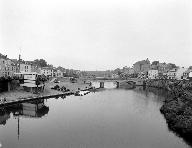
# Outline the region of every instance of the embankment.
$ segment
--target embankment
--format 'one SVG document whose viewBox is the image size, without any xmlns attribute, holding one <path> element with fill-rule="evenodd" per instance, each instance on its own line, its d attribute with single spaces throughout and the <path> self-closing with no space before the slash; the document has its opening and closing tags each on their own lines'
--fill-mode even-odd
<svg viewBox="0 0 192 148">
<path fill-rule="evenodd" d="M 168 97 L 166 97 L 163 105 L 160 110 L 161 112 L 164 116 L 167 122 L 170 129 L 189 141 L 189 137 L 192 136 L 192 82 L 188 81 L 165 80 L 164 80 L 147 80 L 146 82 L 146 86 L 152 87 L 163 88 L 169 91 L 168 93 Z"/>
</svg>

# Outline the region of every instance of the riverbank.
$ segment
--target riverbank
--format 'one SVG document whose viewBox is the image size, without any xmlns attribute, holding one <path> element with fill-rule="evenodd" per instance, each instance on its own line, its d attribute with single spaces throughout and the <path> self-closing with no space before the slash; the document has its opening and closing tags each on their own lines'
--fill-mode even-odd
<svg viewBox="0 0 192 148">
<path fill-rule="evenodd" d="M 145 85 L 142 86 L 144 87 L 159 88 L 167 91 L 167 97 L 165 97 L 164 103 L 162 107 L 160 109 L 161 112 L 164 116 L 167 122 L 169 128 L 177 134 L 184 138 L 187 142 L 192 143 L 190 139 L 192 135 L 192 82 L 183 80 L 184 81 L 174 80 L 145 80 Z"/>
<path fill-rule="evenodd" d="M 6 101 L 18 100 L 26 98 L 44 96 L 50 95 L 54 95 L 63 94 L 63 93 L 64 92 L 52 89 L 50 89 L 57 85 L 60 87 L 64 87 L 63 86 L 71 92 L 73 93 L 77 91 L 78 90 L 84 90 L 90 88 L 89 84 L 84 84 L 84 81 L 80 80 L 77 81 L 77 83 L 72 83 L 67 79 L 61 79 L 63 78 L 59 79 L 60 83 L 55 83 L 50 81 L 45 83 L 45 86 L 44 91 L 40 91 L 37 93 L 28 92 L 23 89 L 23 87 L 19 87 L 16 89 L 8 92 L 4 92 L 0 93 L 0 99 L 6 99 Z"/>
<path fill-rule="evenodd" d="M 161 112 L 164 116 L 168 124 L 169 128 L 177 133 L 183 137 L 191 137 L 192 135 L 192 92 L 187 90 L 177 89 L 175 87 L 175 90 L 170 91 L 170 97 L 167 98 L 164 103 L 160 110 Z"/>
<path fill-rule="evenodd" d="M 147 81 L 146 82 L 146 86 L 160 88 L 162 88 L 168 91 L 168 95 L 165 99 L 164 103 L 160 110 L 161 112 L 164 116 L 170 129 L 175 132 L 181 136 L 186 140 L 189 141 L 189 137 L 192 136 L 192 82 L 188 81 L 183 81 L 171 80 L 165 81 L 167 80 L 149 80 Z"/>
</svg>

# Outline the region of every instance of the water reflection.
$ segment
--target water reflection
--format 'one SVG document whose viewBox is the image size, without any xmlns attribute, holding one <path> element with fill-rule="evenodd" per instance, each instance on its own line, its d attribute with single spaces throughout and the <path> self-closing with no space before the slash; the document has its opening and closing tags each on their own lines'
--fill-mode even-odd
<svg viewBox="0 0 192 148">
<path fill-rule="evenodd" d="M 117 85 L 115 81 L 113 82 L 108 81 L 104 81 L 104 88 L 109 89 L 117 88 L 116 87 Z M 93 87 L 98 88 L 100 87 L 100 81 L 93 81 L 91 82 Z"/>
<path fill-rule="evenodd" d="M 72 148 L 87 147 L 96 148 L 101 147 L 109 147 L 128 148 L 126 147 L 136 148 L 140 147 L 145 148 L 155 147 L 156 148 L 174 148 L 187 147 L 185 143 L 166 129 L 167 127 L 165 121 L 159 111 L 163 98 L 159 93 L 154 90 L 145 89 L 144 91 L 142 87 L 133 90 L 115 89 L 107 89 L 95 93 L 91 93 L 82 97 L 70 96 L 65 99 L 60 98 L 54 99 L 42 100 L 39 102 L 30 102 L 7 108 L 2 111 L 1 123 L 6 124 L 6 128 L 0 128 L 0 139 L 6 147 L 29 147 L 27 148 L 36 147 L 68 147 Z M 17 128 L 17 138 L 15 135 L 15 129 Z M 13 139 L 14 135 L 17 139 Z"/>
<path fill-rule="evenodd" d="M 173 97 L 171 93 L 163 89 L 159 89 L 152 87 L 144 87 L 140 86 L 142 87 L 137 87 L 134 91 L 138 92 L 136 93 L 144 94 L 147 98 L 151 98 L 156 99 L 157 101 L 162 103 L 162 100 L 163 102 L 166 98 L 171 97 Z M 173 132 L 174 134 L 183 139 L 186 143 L 192 147 L 192 141 L 191 137 L 185 135 L 181 135 L 181 134 L 175 131 L 174 131 L 170 128 L 168 124 L 167 124 L 169 131 Z M 151 95 L 155 95 L 152 97 L 151 96 Z"/>
<path fill-rule="evenodd" d="M 25 103 L 19 104 L 0 109 L 0 126 L 1 124 L 5 125 L 8 119 L 9 119 L 12 113 L 13 117 L 17 119 L 17 131 L 18 139 L 19 141 L 20 131 L 20 118 L 24 118 L 22 117 L 29 118 L 41 118 L 47 114 L 48 114 L 49 110 L 49 106 L 48 108 L 45 104 L 44 106 L 44 99 L 36 101 L 32 101 Z"/>
<path fill-rule="evenodd" d="M 159 102 L 160 102 L 164 101 L 166 97 L 169 97 L 169 95 L 168 91 L 167 91 L 163 89 L 159 89 L 152 87 L 147 87 L 139 86 L 135 88 L 134 91 L 140 94 L 142 94 L 149 98 L 153 98 L 157 100 Z M 153 95 L 153 97 L 149 97 L 152 95 Z"/>
<path fill-rule="evenodd" d="M 10 118 L 10 113 L 3 109 L 1 109 L 0 112 L 0 125 L 5 125 L 7 120 Z"/>
</svg>

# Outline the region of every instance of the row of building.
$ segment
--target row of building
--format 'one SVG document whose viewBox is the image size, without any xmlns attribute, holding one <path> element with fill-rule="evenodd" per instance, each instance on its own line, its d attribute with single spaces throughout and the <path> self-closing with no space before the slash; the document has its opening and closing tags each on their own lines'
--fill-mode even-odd
<svg viewBox="0 0 192 148">
<path fill-rule="evenodd" d="M 150 62 L 149 59 L 147 59 L 145 60 L 139 61 L 133 64 L 133 67 L 128 67 L 126 66 L 121 69 L 116 69 L 114 74 L 113 75 L 114 78 L 116 78 L 119 76 L 135 76 L 141 78 L 156 79 L 160 78 L 175 79 L 181 80 L 182 79 L 187 79 L 190 77 L 192 77 L 192 70 L 187 68 L 182 67 L 178 67 L 174 64 L 170 63 L 166 64 L 167 63 L 161 63 L 158 61 Z M 118 74 L 119 73 L 121 74 Z"/>
<path fill-rule="evenodd" d="M 192 77 L 192 69 L 187 69 L 183 67 L 180 67 L 172 69 L 167 72 L 163 73 L 161 73 L 157 70 L 151 69 L 147 72 L 147 78 L 150 79 L 166 78 L 169 79 L 185 80 L 191 79 Z"/>
<path fill-rule="evenodd" d="M 74 74 L 80 74 L 80 71 L 76 70 L 72 70 L 62 68 L 48 67 L 40 67 L 33 61 L 26 61 L 20 60 L 20 61 L 16 59 L 10 59 L 6 56 L 8 55 L 2 55 L 0 52 L 0 77 L 11 77 L 15 75 L 15 73 L 31 73 L 35 72 L 39 74 L 44 75 L 48 77 L 61 77 Z"/>
</svg>

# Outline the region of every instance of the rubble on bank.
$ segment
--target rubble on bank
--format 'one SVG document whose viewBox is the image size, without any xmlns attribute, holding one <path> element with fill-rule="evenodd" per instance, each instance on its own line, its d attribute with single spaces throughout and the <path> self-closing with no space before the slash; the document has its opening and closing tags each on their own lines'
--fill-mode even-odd
<svg viewBox="0 0 192 148">
<path fill-rule="evenodd" d="M 169 91 L 168 93 L 169 93 L 168 97 L 166 97 L 163 105 L 160 110 L 161 112 L 164 116 L 168 124 L 169 128 L 177 133 L 183 137 L 190 137 L 192 134 L 192 82 L 188 81 L 168 80 L 147 80 L 146 82 L 146 86 L 150 86 L 154 87 L 163 88 Z"/>
</svg>

